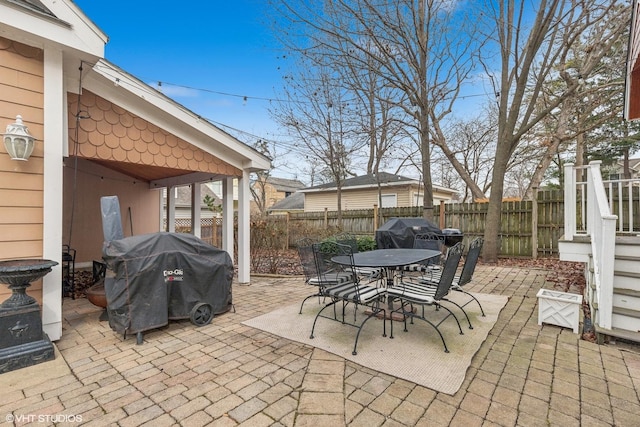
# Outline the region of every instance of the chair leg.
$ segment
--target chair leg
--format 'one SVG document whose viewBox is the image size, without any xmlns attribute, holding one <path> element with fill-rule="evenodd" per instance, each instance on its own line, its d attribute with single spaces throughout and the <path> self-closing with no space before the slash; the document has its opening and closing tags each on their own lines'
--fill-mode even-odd
<svg viewBox="0 0 640 427">
<path fill-rule="evenodd" d="M 450 316 L 449 315 L 439 322 L 438 325 L 442 324 L 447 318 L 451 316 L 452 317 L 454 318 L 459 328 L 460 335 L 464 335 L 459 321 L 455 315 L 449 308 L 438 303 L 434 304 L 438 307 L 441 307 L 446 310 L 450 313 Z"/>
<path fill-rule="evenodd" d="M 474 300 L 475 300 L 479 307 L 480 308 L 482 317 L 485 317 L 485 314 L 481 305 L 477 298 L 470 293 L 461 289 L 459 291 L 464 293 L 466 294 Z"/>
<path fill-rule="evenodd" d="M 352 355 L 357 355 L 357 345 L 359 337 L 364 325 L 367 321 L 381 312 L 383 313 L 383 337 L 386 337 L 386 319 L 385 321 L 386 311 L 382 308 L 375 308 L 371 307 L 372 311 L 367 317 L 360 325 L 356 336 L 353 350 Z"/>
<path fill-rule="evenodd" d="M 314 338 L 313 331 L 314 333 L 316 323 L 322 312 L 327 308 L 331 306 L 334 306 L 335 308 L 335 304 L 339 301 L 337 300 L 335 300 L 325 305 L 317 314 L 314 320 L 310 337 L 312 339 Z"/>
<path fill-rule="evenodd" d="M 413 314 L 413 312 L 409 313 L 406 313 L 403 309 L 403 314 L 406 314 L 405 315 L 405 320 L 407 314 L 412 318 L 415 317 L 424 321 L 432 326 L 436 331 L 441 339 L 444 349 L 445 353 L 449 353 L 449 351 L 445 341 L 444 337 L 437 326 L 437 325 L 432 322 L 424 317 L 421 317 Z M 405 321 L 405 325 L 406 323 L 406 319 Z"/>
<path fill-rule="evenodd" d="M 302 311 L 304 303 L 309 299 L 318 296 L 316 297 L 321 297 L 322 295 L 321 293 L 317 293 L 306 297 L 302 302 L 300 309 L 299 314 L 302 314 Z"/>
<path fill-rule="evenodd" d="M 465 316 L 468 322 L 469 328 L 469 329 L 473 329 L 473 327 L 471 324 L 470 319 L 468 315 L 462 306 L 453 301 L 443 298 L 442 301 L 445 301 L 450 303 L 458 307 L 462 312 Z"/>
</svg>

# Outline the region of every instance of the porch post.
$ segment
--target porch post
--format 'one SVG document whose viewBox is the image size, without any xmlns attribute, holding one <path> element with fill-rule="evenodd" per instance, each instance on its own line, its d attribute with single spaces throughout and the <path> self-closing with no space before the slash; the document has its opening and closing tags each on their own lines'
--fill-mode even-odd
<svg viewBox="0 0 640 427">
<path fill-rule="evenodd" d="M 574 170 L 574 166 L 571 162 L 564 165 L 564 239 L 571 241 L 576 233 L 576 176 Z M 581 214 L 585 214 L 584 210 Z"/>
<path fill-rule="evenodd" d="M 168 186 L 166 190 L 167 192 L 167 205 L 166 203 L 167 209 L 166 216 L 167 220 L 166 231 L 171 232 L 175 232 L 175 206 L 176 202 L 175 197 L 175 186 Z"/>
<path fill-rule="evenodd" d="M 62 333 L 62 235 L 63 171 L 62 166 L 66 133 L 65 128 L 68 124 L 63 71 L 63 56 L 61 51 L 47 48 L 44 52 L 44 147 L 43 228 L 43 258 L 53 260 L 59 263 L 51 272 L 43 278 L 43 286 L 42 295 L 43 301 L 42 314 L 43 330 L 52 341 L 60 340 Z"/>
<path fill-rule="evenodd" d="M 199 238 L 201 237 L 201 183 L 192 183 L 191 188 L 191 226 L 192 234 Z"/>
<path fill-rule="evenodd" d="M 222 190 L 222 206 L 223 210 L 222 227 L 222 241 L 221 246 L 223 250 L 227 251 L 233 261 L 234 255 L 234 206 L 233 183 L 233 177 L 227 177 L 222 182 L 223 185 Z"/>
<path fill-rule="evenodd" d="M 250 283 L 250 204 L 249 171 L 243 169 L 243 174 L 242 178 L 238 180 L 238 266 L 238 279 L 239 283 Z"/>
</svg>

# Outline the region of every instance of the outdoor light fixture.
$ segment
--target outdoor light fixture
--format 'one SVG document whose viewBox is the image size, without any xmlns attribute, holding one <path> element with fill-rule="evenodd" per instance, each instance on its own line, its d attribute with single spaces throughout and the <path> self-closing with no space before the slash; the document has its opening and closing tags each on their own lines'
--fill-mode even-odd
<svg viewBox="0 0 640 427">
<path fill-rule="evenodd" d="M 29 158 L 33 151 L 35 138 L 29 134 L 27 127 L 23 123 L 21 115 L 17 115 L 15 123 L 7 125 L 6 132 L 3 136 L 5 147 L 11 159 L 25 161 Z"/>
</svg>

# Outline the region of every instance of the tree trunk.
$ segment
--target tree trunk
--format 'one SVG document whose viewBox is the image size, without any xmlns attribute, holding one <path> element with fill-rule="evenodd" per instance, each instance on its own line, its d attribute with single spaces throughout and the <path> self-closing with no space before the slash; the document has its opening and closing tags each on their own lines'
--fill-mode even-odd
<svg viewBox="0 0 640 427">
<path fill-rule="evenodd" d="M 483 261 L 490 263 L 497 262 L 500 249 L 501 215 L 502 205 L 502 197 L 504 189 L 504 176 L 506 172 L 511 153 L 507 150 L 497 150 L 492 177 L 492 183 L 485 226 L 485 232 L 484 236 L 485 240 L 483 247 Z"/>
<path fill-rule="evenodd" d="M 426 113 L 420 121 L 425 125 L 421 127 L 421 140 L 422 162 L 423 181 L 424 185 L 423 206 L 423 218 L 433 223 L 434 215 L 433 208 L 433 191 L 430 164 L 430 139 L 428 125 L 428 119 Z"/>
</svg>

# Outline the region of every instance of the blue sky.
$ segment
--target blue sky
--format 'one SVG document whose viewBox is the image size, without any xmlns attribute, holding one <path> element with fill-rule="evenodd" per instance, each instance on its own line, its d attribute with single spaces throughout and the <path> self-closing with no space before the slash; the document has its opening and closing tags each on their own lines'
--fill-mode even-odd
<svg viewBox="0 0 640 427">
<path fill-rule="evenodd" d="M 285 67 L 270 27 L 273 14 L 268 11 L 268 3 L 264 0 L 214 0 L 179 3 L 166 1 L 74 0 L 85 13 L 109 38 L 105 54 L 106 59 L 150 85 L 158 87 L 157 82 L 162 82 L 161 90 L 167 95 L 244 142 L 252 145 L 259 138 L 277 142 L 273 175 L 280 177 L 306 180 L 300 159 L 291 153 L 288 139 L 269 115 L 270 99 L 277 98 L 282 86 L 282 73 L 278 67 Z M 477 102 L 485 99 L 473 97 L 457 109 L 458 114 L 477 108 Z M 481 83 L 465 88 L 465 92 L 475 95 L 488 91 L 486 85 Z"/>
<path fill-rule="evenodd" d="M 278 139 L 277 127 L 268 114 L 269 99 L 274 99 L 282 80 L 279 71 L 278 53 L 264 14 L 265 1 L 257 0 L 219 0 L 188 2 L 112 0 L 107 1 L 87 0 L 74 0 L 84 12 L 109 38 L 105 58 L 147 83 L 156 86 L 158 81 L 162 82 L 163 92 L 196 113 L 213 121 L 251 134 L 239 134 L 220 126 L 248 144 L 256 140 L 251 135 L 272 139 Z"/>
</svg>

